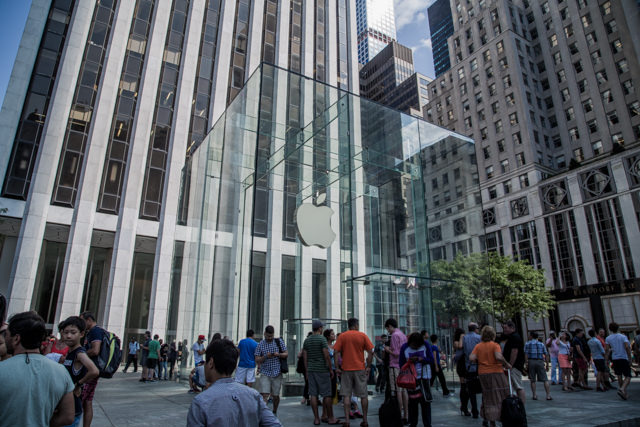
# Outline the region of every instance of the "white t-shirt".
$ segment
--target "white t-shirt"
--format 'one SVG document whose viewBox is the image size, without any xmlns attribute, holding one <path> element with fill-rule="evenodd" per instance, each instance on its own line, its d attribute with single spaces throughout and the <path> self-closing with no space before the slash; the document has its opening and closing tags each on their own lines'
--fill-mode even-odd
<svg viewBox="0 0 640 427">
<path fill-rule="evenodd" d="M 196 365 L 196 366 L 203 361 L 203 355 L 199 354 L 198 351 L 206 350 L 205 349 L 204 344 L 201 344 L 197 342 L 195 342 L 192 347 L 194 361 L 194 365 Z"/>
<path fill-rule="evenodd" d="M 611 348 L 612 352 L 611 360 L 619 360 L 621 359 L 628 360 L 628 356 L 625 347 L 625 343 L 629 343 L 628 338 L 624 335 L 619 333 L 615 333 L 608 336 L 605 341 Z"/>
</svg>

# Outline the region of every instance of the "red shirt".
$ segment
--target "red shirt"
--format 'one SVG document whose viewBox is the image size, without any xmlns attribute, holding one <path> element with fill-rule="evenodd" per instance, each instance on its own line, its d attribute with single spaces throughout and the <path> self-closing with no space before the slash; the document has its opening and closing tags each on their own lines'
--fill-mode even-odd
<svg viewBox="0 0 640 427">
<path fill-rule="evenodd" d="M 358 371 L 365 370 L 364 351 L 372 351 L 374 347 L 367 335 L 362 332 L 355 330 L 350 330 L 340 334 L 333 350 L 341 353 L 342 361 L 342 365 L 341 369 L 344 371 Z"/>
</svg>

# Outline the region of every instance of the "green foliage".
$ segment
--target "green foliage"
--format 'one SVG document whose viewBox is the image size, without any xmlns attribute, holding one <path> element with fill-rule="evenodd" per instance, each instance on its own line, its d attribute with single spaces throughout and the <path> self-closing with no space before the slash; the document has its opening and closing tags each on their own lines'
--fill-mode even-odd
<svg viewBox="0 0 640 427">
<path fill-rule="evenodd" d="M 544 272 L 534 268 L 525 261 L 515 261 L 510 258 L 493 253 L 476 253 L 466 256 L 459 255 L 451 262 L 441 260 L 431 263 L 432 277 L 452 281 L 450 282 L 435 282 L 432 291 L 433 309 L 442 317 L 470 317 L 478 321 L 484 321 L 490 313 L 499 321 L 510 319 L 522 313 L 535 318 L 543 317 L 555 304 L 553 297 L 545 287 Z"/>
</svg>

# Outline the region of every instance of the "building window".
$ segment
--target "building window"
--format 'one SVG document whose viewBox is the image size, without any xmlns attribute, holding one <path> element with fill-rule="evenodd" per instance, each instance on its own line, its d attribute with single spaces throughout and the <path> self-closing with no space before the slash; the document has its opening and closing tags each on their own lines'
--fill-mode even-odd
<svg viewBox="0 0 640 427">
<path fill-rule="evenodd" d="M 620 40 L 621 39 L 617 39 L 612 42 L 611 43 L 611 48 L 613 53 L 616 54 L 622 52 L 622 44 Z"/>
<path fill-rule="evenodd" d="M 640 102 L 636 101 L 628 105 L 629 113 L 631 117 L 635 117 L 639 115 L 640 115 Z"/>
<path fill-rule="evenodd" d="M 518 177 L 519 178 L 519 182 L 521 189 L 523 189 L 529 187 L 530 184 L 529 183 L 528 175 L 527 174 L 523 174 Z"/>
<path fill-rule="evenodd" d="M 617 70 L 620 75 L 629 71 L 627 59 L 622 59 L 616 63 Z"/>
<path fill-rule="evenodd" d="M 581 162 L 584 160 L 583 148 L 577 148 L 573 150 L 574 157 L 576 161 Z"/>
<path fill-rule="evenodd" d="M 497 191 L 496 186 L 490 186 L 489 188 L 488 186 L 488 191 L 489 199 L 492 200 L 497 198 Z"/>
<path fill-rule="evenodd" d="M 498 54 L 503 53 L 504 51 L 504 43 L 501 41 L 499 41 L 496 45 Z"/>
<path fill-rule="evenodd" d="M 622 86 L 624 94 L 627 95 L 634 93 L 634 87 L 633 82 L 632 80 L 628 80 L 624 82 L 623 82 Z"/>
<path fill-rule="evenodd" d="M 512 135 L 513 142 L 515 145 L 519 145 L 522 144 L 522 141 L 520 132 L 517 132 Z"/>
<path fill-rule="evenodd" d="M 502 120 L 498 120 L 494 123 L 496 135 L 498 133 L 501 133 L 503 130 Z"/>
<path fill-rule="evenodd" d="M 567 108 L 565 111 L 566 120 L 569 121 L 574 120 L 575 118 L 574 108 L 572 107 Z"/>
<path fill-rule="evenodd" d="M 615 144 L 620 144 L 618 145 L 624 146 L 624 138 L 622 135 L 622 133 L 615 133 L 617 134 L 613 134 L 611 138 L 612 138 L 612 143 Z"/>
<path fill-rule="evenodd" d="M 503 174 L 509 172 L 509 160 L 507 159 L 505 159 L 500 162 L 501 166 L 501 171 Z"/>
<path fill-rule="evenodd" d="M 510 201 L 512 220 L 529 214 L 527 198 L 526 196 Z"/>
<path fill-rule="evenodd" d="M 494 174 L 494 169 L 492 165 L 485 167 L 486 177 L 487 180 L 493 178 Z"/>
<path fill-rule="evenodd" d="M 602 141 L 596 141 L 592 143 L 592 148 L 594 155 L 599 155 L 603 153 L 603 148 Z"/>
<path fill-rule="evenodd" d="M 609 113 L 608 112 L 607 117 L 608 121 L 610 126 L 611 126 L 615 125 L 619 123 L 619 119 L 616 111 L 613 111 Z"/>
<path fill-rule="evenodd" d="M 491 104 L 492 113 L 495 114 L 497 114 L 499 110 L 499 106 L 498 102 L 495 102 Z"/>
<path fill-rule="evenodd" d="M 523 152 L 516 154 L 516 163 L 518 167 L 524 166 L 526 162 L 525 160 L 525 156 Z"/>
<path fill-rule="evenodd" d="M 514 112 L 509 115 L 510 126 L 514 126 L 518 124 L 518 119 L 517 112 Z"/>
<path fill-rule="evenodd" d="M 600 6 L 600 11 L 603 16 L 609 15 L 611 12 L 611 2 L 609 1 L 607 1 L 601 5 Z"/>
<path fill-rule="evenodd" d="M 501 139 L 497 141 L 497 145 L 499 153 L 500 152 L 504 152 L 505 150 L 504 139 Z"/>
<path fill-rule="evenodd" d="M 558 43 L 557 36 L 558 35 L 554 34 L 549 37 L 549 43 L 551 48 L 556 47 Z"/>
</svg>

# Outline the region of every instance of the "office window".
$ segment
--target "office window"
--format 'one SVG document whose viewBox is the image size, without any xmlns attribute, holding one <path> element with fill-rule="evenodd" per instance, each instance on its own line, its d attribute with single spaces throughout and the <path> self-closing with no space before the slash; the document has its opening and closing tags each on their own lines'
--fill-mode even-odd
<svg viewBox="0 0 640 427">
<path fill-rule="evenodd" d="M 501 139 L 497 141 L 497 145 L 499 153 L 500 152 L 504 152 L 505 150 L 504 139 Z"/>
<path fill-rule="evenodd" d="M 471 72 L 476 71 L 478 67 L 478 63 L 477 59 L 473 58 L 475 59 L 471 60 L 470 65 Z"/>
<path fill-rule="evenodd" d="M 572 141 L 574 141 L 574 142 L 579 140 L 580 136 L 578 129 L 574 127 L 569 130 L 569 134 Z"/>
<path fill-rule="evenodd" d="M 488 191 L 489 199 L 492 200 L 496 198 L 497 198 L 497 193 L 496 186 L 490 186 L 492 187 L 488 187 Z"/>
<path fill-rule="evenodd" d="M 516 163 L 518 167 L 524 166 L 526 162 L 525 160 L 525 156 L 523 152 L 516 154 Z"/>
<path fill-rule="evenodd" d="M 556 47 L 558 43 L 557 35 L 555 34 L 554 34 L 550 36 L 548 40 L 549 40 L 549 44 L 551 48 Z"/>
<path fill-rule="evenodd" d="M 491 157 L 490 152 L 490 148 L 488 147 L 483 147 L 483 155 L 485 160 L 490 158 Z"/>
<path fill-rule="evenodd" d="M 498 102 L 495 102 L 491 104 L 492 113 L 495 114 L 497 114 L 499 110 Z"/>
<path fill-rule="evenodd" d="M 477 104 L 479 104 L 483 102 L 483 98 L 481 92 L 479 92 L 475 94 L 475 100 Z"/>
<path fill-rule="evenodd" d="M 496 44 L 498 54 L 503 53 L 504 51 L 504 43 L 501 41 Z"/>
<path fill-rule="evenodd" d="M 568 102 L 570 99 L 570 93 L 568 88 L 563 88 L 561 91 L 561 97 L 563 101 L 564 102 Z"/>
<path fill-rule="evenodd" d="M 598 130 L 597 121 L 594 119 L 587 122 L 587 125 L 591 134 L 598 132 Z"/>
<path fill-rule="evenodd" d="M 592 21 L 589 12 L 581 17 L 582 24 L 585 29 L 589 27 L 591 25 Z"/>
<path fill-rule="evenodd" d="M 565 110 L 566 121 L 570 121 L 575 119 L 574 107 L 570 107 Z"/>
<path fill-rule="evenodd" d="M 498 120 L 494 123 L 495 129 L 496 134 L 500 133 L 503 131 L 503 127 L 502 122 L 501 120 Z"/>
<path fill-rule="evenodd" d="M 509 180 L 504 182 L 503 183 L 503 190 L 504 194 L 510 194 L 512 190 L 512 188 L 511 181 Z"/>
<path fill-rule="evenodd" d="M 629 113 L 631 117 L 635 117 L 639 115 L 640 115 L 640 102 L 636 101 L 628 105 Z"/>
<path fill-rule="evenodd" d="M 634 93 L 634 89 L 633 82 L 632 80 L 628 80 L 622 83 L 622 85 L 623 91 L 625 95 L 629 95 L 633 93 Z"/>
<path fill-rule="evenodd" d="M 620 40 L 621 39 L 617 39 L 612 42 L 611 43 L 611 48 L 613 53 L 616 54 L 622 52 L 622 44 Z"/>
<path fill-rule="evenodd" d="M 513 94 L 514 93 L 508 93 L 505 98 L 508 106 L 514 106 L 515 104 L 515 98 Z"/>
<path fill-rule="evenodd" d="M 491 96 L 495 96 L 497 93 L 496 85 L 495 83 L 491 83 L 489 86 L 489 95 Z"/>
<path fill-rule="evenodd" d="M 616 111 L 613 111 L 609 113 L 608 112 L 607 117 L 608 121 L 611 126 L 615 125 L 619 123 L 619 119 Z"/>
<path fill-rule="evenodd" d="M 520 132 L 515 132 L 517 133 L 512 134 L 512 138 L 513 142 L 515 145 L 519 145 L 522 144 L 522 141 Z"/>
<path fill-rule="evenodd" d="M 506 173 L 509 172 L 509 160 L 507 159 L 505 159 L 500 162 L 501 166 L 501 171 L 502 173 Z"/>
<path fill-rule="evenodd" d="M 565 27 L 564 28 L 565 36 L 568 38 L 572 36 L 573 36 L 574 32 L 573 27 L 571 24 Z"/>
<path fill-rule="evenodd" d="M 588 46 L 592 46 L 596 44 L 598 40 L 596 35 L 595 32 L 591 32 L 586 35 L 586 38 Z"/>
<path fill-rule="evenodd" d="M 565 155 L 558 155 L 556 158 L 556 162 L 557 168 L 559 168 L 561 169 L 566 167 Z"/>
<path fill-rule="evenodd" d="M 609 1 L 607 1 L 601 5 L 600 6 L 600 11 L 603 16 L 609 15 L 611 12 L 611 2 Z"/>
<path fill-rule="evenodd" d="M 620 75 L 629 71 L 627 59 L 622 59 L 616 63 L 617 70 Z"/>
<path fill-rule="evenodd" d="M 615 144 L 624 145 L 624 139 L 622 135 L 622 133 L 617 133 L 612 135 L 612 143 Z"/>
<path fill-rule="evenodd" d="M 602 92 L 602 99 L 605 104 L 613 102 L 613 98 L 611 90 L 606 90 Z"/>
<path fill-rule="evenodd" d="M 588 85 L 586 79 L 585 79 L 578 81 L 578 88 L 580 93 L 585 93 L 588 87 Z"/>
<path fill-rule="evenodd" d="M 483 55 L 483 59 L 485 63 L 489 62 L 491 59 L 491 54 L 490 50 L 485 50 L 487 51 L 484 51 L 482 55 Z"/>
<path fill-rule="evenodd" d="M 612 20 L 605 24 L 605 29 L 606 27 L 607 34 L 611 34 L 615 32 L 617 32 L 617 24 L 615 20 Z"/>
<path fill-rule="evenodd" d="M 596 142 L 592 143 L 592 148 L 594 155 L 598 155 L 603 153 L 603 148 L 602 141 L 594 141 Z"/>
<path fill-rule="evenodd" d="M 602 70 L 596 73 L 596 78 L 599 84 L 603 84 L 607 82 L 608 78 L 605 70 Z"/>
<path fill-rule="evenodd" d="M 528 175 L 526 174 L 525 174 L 518 176 L 520 185 L 521 188 L 525 188 L 529 187 L 530 184 L 529 183 Z"/>
<path fill-rule="evenodd" d="M 490 179 L 493 178 L 494 174 L 494 169 L 492 165 L 485 167 L 486 179 Z"/>
<path fill-rule="evenodd" d="M 514 125 L 518 124 L 518 117 L 516 112 L 509 114 L 509 119 L 511 127 L 512 126 L 516 126 Z"/>
<path fill-rule="evenodd" d="M 472 121 L 471 117 L 466 117 L 464 120 L 465 126 L 468 128 L 472 127 Z"/>
<path fill-rule="evenodd" d="M 585 113 L 589 113 L 589 112 L 593 111 L 593 102 L 590 98 L 583 102 L 583 109 Z"/>
<path fill-rule="evenodd" d="M 584 160 L 584 156 L 582 148 L 577 148 L 573 150 L 575 160 L 579 162 L 581 162 Z"/>
<path fill-rule="evenodd" d="M 556 73 L 557 77 L 558 83 L 562 83 L 562 82 L 566 81 L 566 74 L 565 70 L 561 70 Z"/>
<path fill-rule="evenodd" d="M 512 83 L 511 84 L 511 79 L 509 75 L 503 77 L 503 86 L 506 90 L 506 88 L 510 88 Z"/>
<path fill-rule="evenodd" d="M 575 61 L 573 65 L 576 72 L 577 73 L 581 73 L 583 70 L 582 63 L 581 61 L 577 61 L 576 63 Z"/>
</svg>

